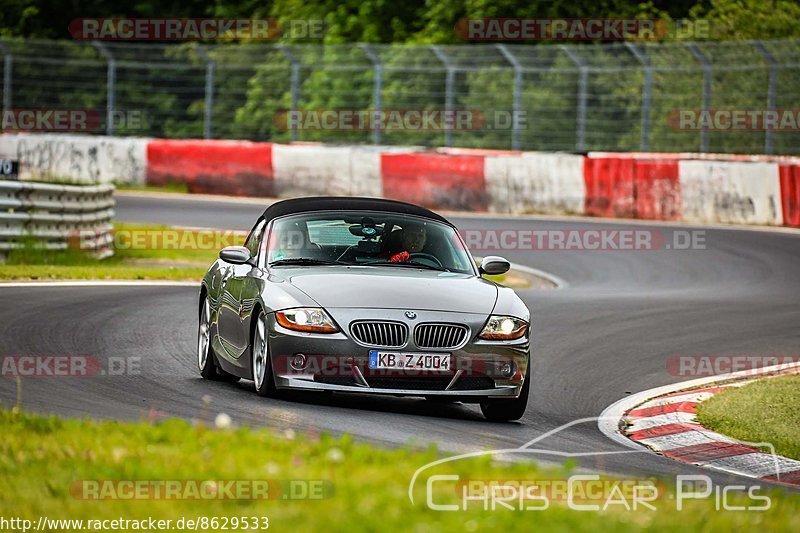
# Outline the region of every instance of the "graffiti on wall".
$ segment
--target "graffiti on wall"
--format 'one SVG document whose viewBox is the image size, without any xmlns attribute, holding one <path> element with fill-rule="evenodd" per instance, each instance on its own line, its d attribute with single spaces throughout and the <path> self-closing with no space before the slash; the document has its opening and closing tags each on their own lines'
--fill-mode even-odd
<svg viewBox="0 0 800 533">
<path fill-rule="evenodd" d="M 84 183 L 104 183 L 115 182 L 144 184 L 146 161 L 146 139 L 111 139 L 89 136 L 67 135 L 21 135 L 12 141 L 4 136 L 0 138 L 0 142 L 16 142 L 16 158 L 20 163 L 20 170 L 22 179 L 33 179 L 47 181 L 70 181 Z"/>
</svg>

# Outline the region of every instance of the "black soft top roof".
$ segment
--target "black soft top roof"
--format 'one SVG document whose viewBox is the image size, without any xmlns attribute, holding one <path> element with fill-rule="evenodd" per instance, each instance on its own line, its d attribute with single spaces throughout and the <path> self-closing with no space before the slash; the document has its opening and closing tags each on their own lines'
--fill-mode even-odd
<svg viewBox="0 0 800 533">
<path fill-rule="evenodd" d="M 296 198 L 279 201 L 269 206 L 264 212 L 262 216 L 268 222 L 275 218 L 286 215 L 312 211 L 343 210 L 360 210 L 379 211 L 412 215 L 426 218 L 452 225 L 447 219 L 425 208 L 408 203 L 393 200 L 359 197 L 346 197 L 322 196 L 320 197 L 306 197 Z"/>
</svg>

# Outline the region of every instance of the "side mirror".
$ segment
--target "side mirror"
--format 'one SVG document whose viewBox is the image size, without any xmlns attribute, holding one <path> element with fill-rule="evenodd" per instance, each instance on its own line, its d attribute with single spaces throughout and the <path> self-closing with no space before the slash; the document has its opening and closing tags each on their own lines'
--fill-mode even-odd
<svg viewBox="0 0 800 533">
<path fill-rule="evenodd" d="M 225 262 L 238 265 L 250 263 L 251 259 L 250 252 L 248 248 L 241 246 L 229 246 L 220 250 L 219 257 Z"/>
<path fill-rule="evenodd" d="M 480 274 L 496 275 L 503 274 L 509 271 L 510 267 L 510 263 L 504 258 L 497 256 L 487 256 L 482 261 L 479 268 Z"/>
</svg>

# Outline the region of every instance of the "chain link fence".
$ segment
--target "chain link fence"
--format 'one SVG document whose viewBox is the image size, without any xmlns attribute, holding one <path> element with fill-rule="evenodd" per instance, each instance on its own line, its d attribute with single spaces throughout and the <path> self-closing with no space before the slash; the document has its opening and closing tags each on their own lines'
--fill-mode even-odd
<svg viewBox="0 0 800 533">
<path fill-rule="evenodd" d="M 210 138 L 465 147 L 501 149 L 582 151 L 599 150 L 697 151 L 702 152 L 800 154 L 800 125 L 784 121 L 779 128 L 703 126 L 701 121 L 682 123 L 680 112 L 696 118 L 715 111 L 794 110 L 781 116 L 796 117 L 800 106 L 800 41 L 627 43 L 592 45 L 472 45 L 450 46 L 372 45 L 231 45 L 102 43 L 0 40 L 3 71 L 2 103 L 4 111 L 24 109 L 98 109 L 103 119 L 97 133 L 175 138 Z M 466 112 L 479 119 L 469 127 L 394 127 L 376 122 L 365 128 L 304 124 L 294 128 L 285 120 L 289 111 L 315 112 L 330 110 L 397 112 L 423 111 Z"/>
</svg>

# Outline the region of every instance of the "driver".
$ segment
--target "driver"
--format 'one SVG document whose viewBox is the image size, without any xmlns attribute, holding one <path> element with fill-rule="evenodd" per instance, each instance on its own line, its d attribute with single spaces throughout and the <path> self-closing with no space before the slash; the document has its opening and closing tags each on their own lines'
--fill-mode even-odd
<svg viewBox="0 0 800 533">
<path fill-rule="evenodd" d="M 427 240 L 427 233 L 424 225 L 416 224 L 407 224 L 401 229 L 400 242 L 400 250 L 389 250 L 389 262 L 409 262 L 411 253 L 412 254 L 421 252 L 425 245 Z"/>
</svg>

